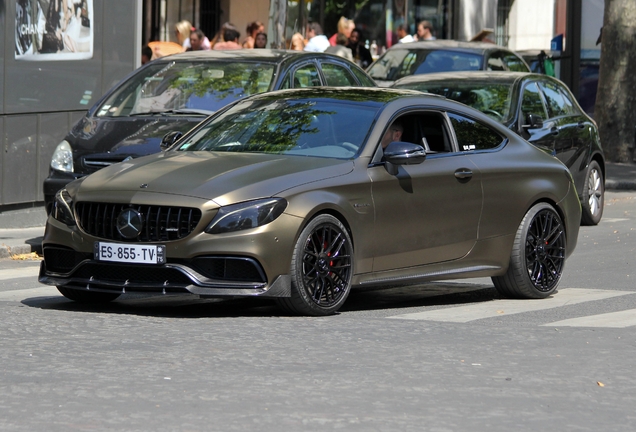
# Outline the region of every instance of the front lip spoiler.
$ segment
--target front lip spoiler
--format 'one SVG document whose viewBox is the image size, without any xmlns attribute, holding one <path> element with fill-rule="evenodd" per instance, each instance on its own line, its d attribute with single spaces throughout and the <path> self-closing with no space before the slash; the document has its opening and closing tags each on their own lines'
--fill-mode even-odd
<svg viewBox="0 0 636 432">
<path fill-rule="evenodd" d="M 40 283 L 74 289 L 99 292 L 117 293 L 122 294 L 129 293 L 168 294 L 189 293 L 203 297 L 249 297 L 253 296 L 274 297 L 291 297 L 291 275 L 279 275 L 271 284 L 256 282 L 237 282 L 209 279 L 204 277 L 186 266 L 179 264 L 167 264 L 163 266 L 181 272 L 191 280 L 193 284 L 173 283 L 161 283 L 153 282 L 144 283 L 126 281 L 122 282 L 94 279 L 76 278 L 63 274 L 47 272 L 45 262 L 42 261 L 38 279 Z M 77 270 L 81 265 L 91 261 L 87 260 L 79 264 L 73 271 Z"/>
</svg>

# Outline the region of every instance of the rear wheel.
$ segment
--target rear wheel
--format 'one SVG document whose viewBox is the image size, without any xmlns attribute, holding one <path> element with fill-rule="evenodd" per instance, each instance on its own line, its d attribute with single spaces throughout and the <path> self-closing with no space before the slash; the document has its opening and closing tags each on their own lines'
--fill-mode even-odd
<svg viewBox="0 0 636 432">
<path fill-rule="evenodd" d="M 81 303 L 90 303 L 95 304 L 106 303 L 114 300 L 118 298 L 121 294 L 99 292 L 84 290 L 79 290 L 62 287 L 58 286 L 57 288 L 62 295 L 68 299 Z"/>
<path fill-rule="evenodd" d="M 333 314 L 343 305 L 350 292 L 353 270 L 352 245 L 350 237 L 346 229 L 338 219 L 330 215 L 320 215 L 309 222 L 300 235 L 295 246 L 291 266 L 291 297 L 278 299 L 278 303 L 284 310 L 296 314 L 316 316 L 321 316 Z"/>
<path fill-rule="evenodd" d="M 585 225 L 597 225 L 600 221 L 603 213 L 604 199 L 604 188 L 603 175 L 599 165 L 596 161 L 591 161 L 588 167 L 586 175 L 586 181 L 582 196 L 582 223 Z"/>
<path fill-rule="evenodd" d="M 545 203 L 541 203 L 534 206 L 527 212 L 518 229 L 514 241 L 508 270 L 505 275 L 492 278 L 495 287 L 504 296 L 516 298 L 544 298 L 554 293 L 560 280 L 564 268 L 566 249 L 566 240 L 564 227 L 559 215 L 551 205 Z"/>
</svg>

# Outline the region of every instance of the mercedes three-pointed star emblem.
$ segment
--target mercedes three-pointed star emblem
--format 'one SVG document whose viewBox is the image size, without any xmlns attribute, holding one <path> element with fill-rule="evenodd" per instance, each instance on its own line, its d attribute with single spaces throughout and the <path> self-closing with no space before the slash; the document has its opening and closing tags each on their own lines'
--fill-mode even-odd
<svg viewBox="0 0 636 432">
<path fill-rule="evenodd" d="M 137 237 L 141 232 L 143 224 L 143 217 L 137 210 L 130 208 L 122 210 L 117 217 L 116 226 L 119 233 L 126 239 L 132 239 Z"/>
</svg>

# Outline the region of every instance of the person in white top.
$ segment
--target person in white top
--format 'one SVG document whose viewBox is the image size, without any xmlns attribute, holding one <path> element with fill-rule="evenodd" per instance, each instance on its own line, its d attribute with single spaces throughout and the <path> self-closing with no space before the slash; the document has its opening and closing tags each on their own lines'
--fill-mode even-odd
<svg viewBox="0 0 636 432">
<path fill-rule="evenodd" d="M 308 42 L 304 48 L 304 51 L 319 52 L 324 52 L 330 45 L 328 38 L 323 34 L 322 27 L 317 22 L 312 22 L 307 26 L 307 30 L 306 35 L 308 39 Z"/>
<path fill-rule="evenodd" d="M 396 32 L 399 39 L 398 43 L 405 43 L 414 42 L 416 39 L 411 35 L 407 33 L 405 25 L 401 24 L 397 26 L 397 28 Z"/>
</svg>

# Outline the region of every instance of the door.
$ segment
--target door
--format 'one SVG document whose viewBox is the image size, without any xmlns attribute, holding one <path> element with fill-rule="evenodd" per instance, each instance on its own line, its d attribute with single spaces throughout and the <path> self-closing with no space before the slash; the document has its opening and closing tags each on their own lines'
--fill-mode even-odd
<svg viewBox="0 0 636 432">
<path fill-rule="evenodd" d="M 412 113 L 399 117 L 396 121 L 401 122 L 403 133 L 400 140 L 420 144 L 426 142 L 431 150 L 424 162 L 418 165 L 401 166 L 397 175 L 390 175 L 383 165 L 369 168 L 375 211 L 375 255 L 373 271 L 382 271 L 458 259 L 467 254 L 475 244 L 482 202 L 480 176 L 468 156 L 455 151 L 456 146 L 452 144 L 448 121 L 442 113 L 429 111 Z"/>
</svg>

